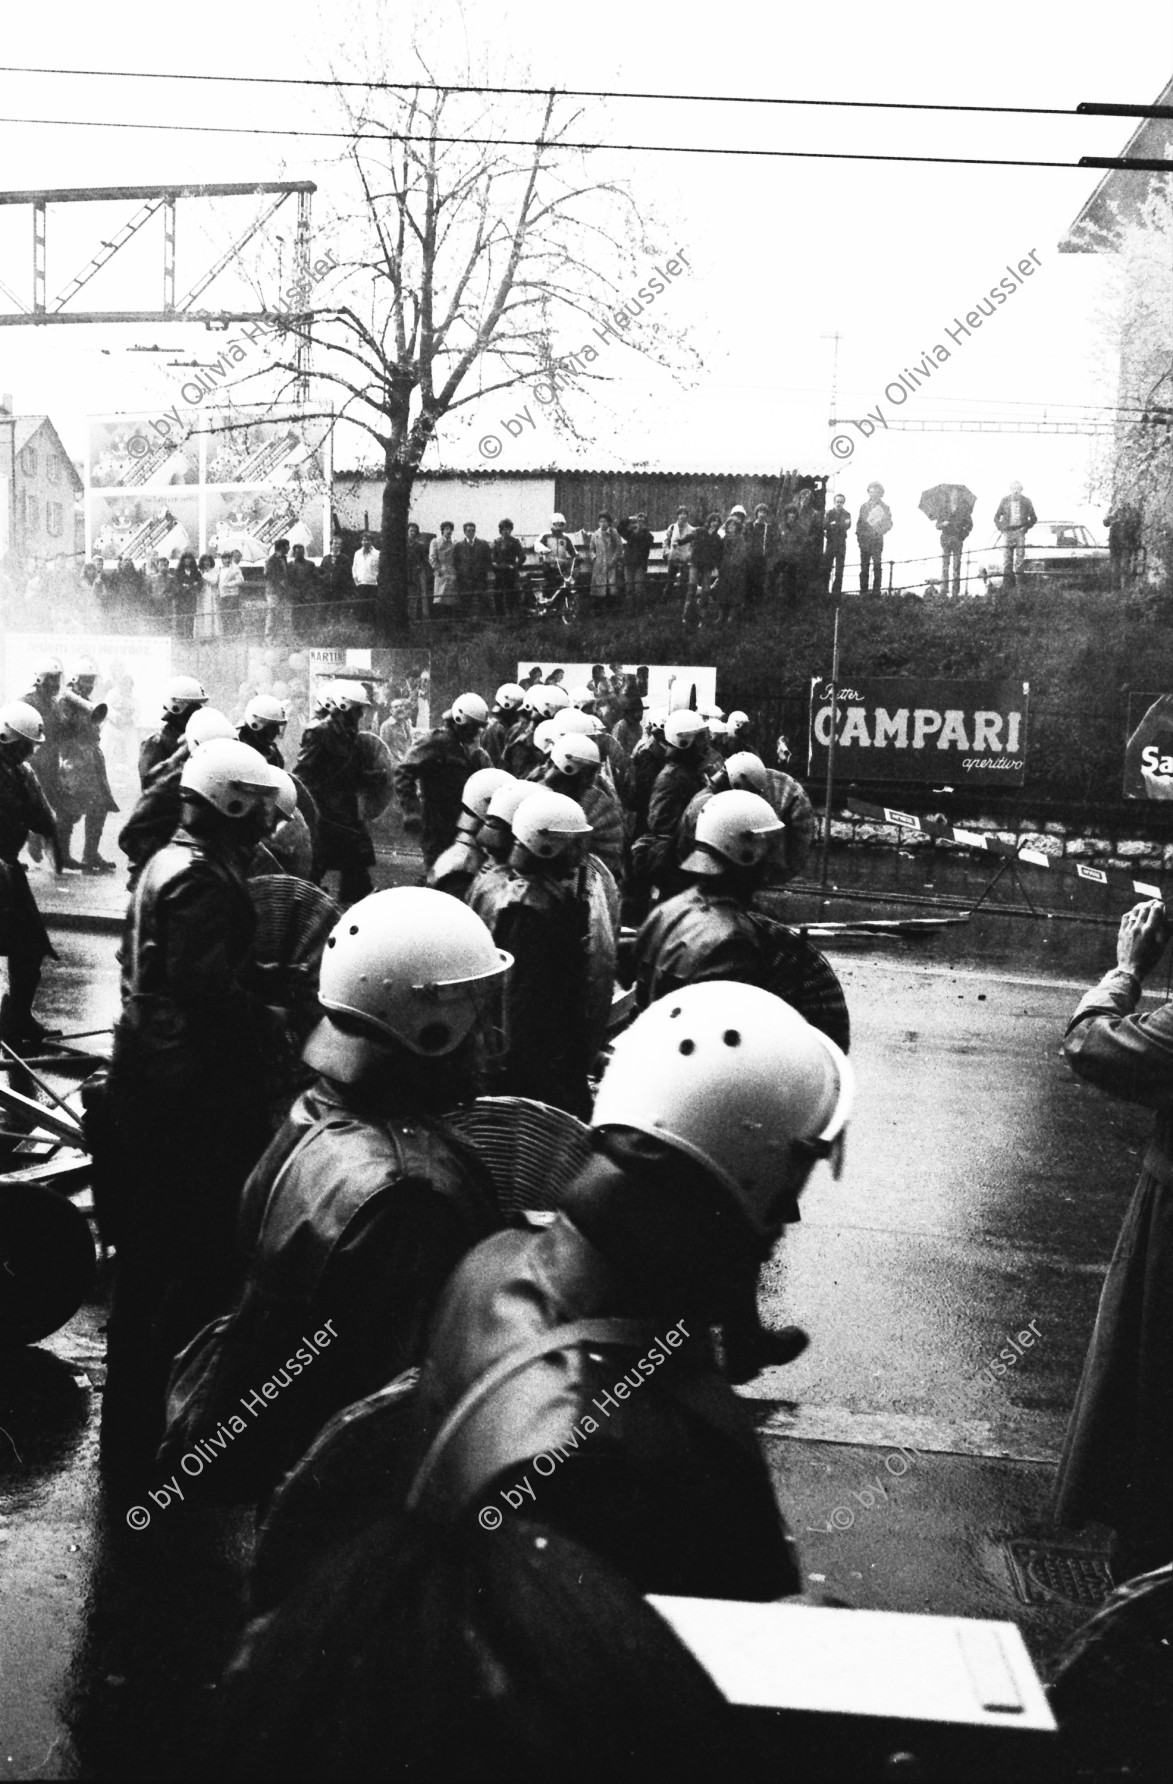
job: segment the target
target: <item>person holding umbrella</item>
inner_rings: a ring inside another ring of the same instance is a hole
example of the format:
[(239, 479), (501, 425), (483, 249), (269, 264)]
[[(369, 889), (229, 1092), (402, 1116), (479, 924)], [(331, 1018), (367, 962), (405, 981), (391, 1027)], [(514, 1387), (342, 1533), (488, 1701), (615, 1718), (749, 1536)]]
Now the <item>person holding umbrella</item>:
[(959, 598), (961, 590), (961, 555), (964, 542), (972, 530), (972, 514), (977, 498), (965, 485), (941, 484), (923, 492), (919, 504), (920, 509), (937, 527), (940, 534), (942, 556), (941, 593)]

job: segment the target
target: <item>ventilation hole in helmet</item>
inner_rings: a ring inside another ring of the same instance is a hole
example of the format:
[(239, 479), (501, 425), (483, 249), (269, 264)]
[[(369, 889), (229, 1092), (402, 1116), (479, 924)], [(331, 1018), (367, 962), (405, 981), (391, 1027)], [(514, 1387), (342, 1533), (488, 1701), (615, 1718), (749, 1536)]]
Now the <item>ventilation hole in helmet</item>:
[(682, 1013), (680, 1005), (669, 1011), (669, 1018), (673, 1019), (679, 1016)]
[(681, 1054), (687, 1056), (692, 1054), (695, 1050), (695, 1042), (690, 1039), (686, 1039), (680, 1043), (679, 1050)]
[(336, 944), (337, 937), (332, 934), (328, 939), (326, 944), (328, 948), (333, 948)]
[(352, 936), (358, 935), (358, 926), (352, 924), (349, 928), (348, 933)]
[(447, 1024), (440, 1022), (426, 1024), (417, 1034), (417, 1042), (421, 1050), (427, 1052), (437, 1052), (448, 1046), (451, 1040), (451, 1030)]
[(725, 1044), (731, 1047), (738, 1047), (741, 1043), (741, 1037), (739, 1031), (732, 1029), (724, 1031), (723, 1038)]

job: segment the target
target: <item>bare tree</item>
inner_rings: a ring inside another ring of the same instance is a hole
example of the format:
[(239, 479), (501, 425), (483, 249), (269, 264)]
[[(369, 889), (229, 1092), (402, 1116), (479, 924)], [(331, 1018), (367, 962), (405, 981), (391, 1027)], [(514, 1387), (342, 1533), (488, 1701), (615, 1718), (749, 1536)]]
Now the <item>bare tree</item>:
[(1136, 215), (1120, 219), (1110, 233), (1087, 237), (1090, 247), (1111, 257), (1111, 276), (1103, 312), (1104, 338), (1115, 345), (1118, 357), (1116, 430), (1100, 468), (1100, 480), (1116, 511), (1126, 504), (1138, 510), (1151, 571), (1173, 575), (1173, 303), (1173, 190), (1167, 176), (1154, 180)]
[(669, 281), (650, 269), (662, 255), (625, 187), (589, 176), (588, 153), (565, 145), (579, 118), (555, 92), (503, 106), (470, 88), (434, 89), (422, 83), (397, 95), (379, 90), (357, 111), (338, 90), (351, 138), (345, 158), (354, 193), (350, 210), (340, 210), (332, 230), (340, 246), (339, 270), (313, 289), (312, 306), (283, 316), (284, 345), (269, 363), (293, 378), (299, 338), (315, 343), (315, 394), (329, 394), (340, 416), (364, 429), (378, 446), (384, 482), (377, 632), (384, 639), (404, 637), (408, 628), (407, 520), (413, 483), (433, 443), (456, 439), (466, 415), (471, 436), (483, 400), (525, 383), (562, 430), (578, 435), (584, 386), (602, 383), (622, 368), (625, 347), (661, 365), (681, 364), (687, 349), (652, 307)]

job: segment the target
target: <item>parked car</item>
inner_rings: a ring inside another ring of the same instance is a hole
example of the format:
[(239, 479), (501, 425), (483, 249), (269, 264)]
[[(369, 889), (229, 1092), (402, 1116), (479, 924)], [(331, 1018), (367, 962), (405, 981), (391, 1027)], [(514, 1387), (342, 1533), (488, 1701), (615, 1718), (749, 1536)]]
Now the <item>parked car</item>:
[[(1107, 587), (1109, 581), (1110, 567), (1108, 548), (1096, 542), (1087, 526), (1080, 523), (1041, 520), (1027, 533), (1023, 577), (1055, 580), (1073, 588)], [(996, 534), (971, 556), (970, 576), (981, 578), (992, 592), (1002, 589), (1004, 550), (1001, 534)]]

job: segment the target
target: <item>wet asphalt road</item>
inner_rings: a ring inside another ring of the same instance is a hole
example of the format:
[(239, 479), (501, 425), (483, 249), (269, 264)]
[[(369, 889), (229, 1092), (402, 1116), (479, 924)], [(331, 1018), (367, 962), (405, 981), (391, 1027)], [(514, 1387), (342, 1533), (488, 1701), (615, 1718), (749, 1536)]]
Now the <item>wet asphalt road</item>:
[[(1067, 938), (1058, 975), (1035, 928), (998, 919), (998, 945), (986, 950), (980, 933), (952, 933), (910, 946), (888, 943), (830, 949), (852, 1007), (860, 1095), (842, 1181), (818, 1176), (762, 1291), (767, 1320), (804, 1324), (813, 1339), (807, 1355), (753, 1384), (768, 1456), (811, 1582), (857, 1604), (1015, 1617), (1042, 1658), (1086, 1613), (1059, 1601), (1034, 1609), (1016, 1600), (1001, 1543), (1044, 1531), (1051, 1476), (1106, 1266), (1137, 1168), (1148, 1117), (1099, 1098), (1070, 1079), (1056, 1050), (1079, 993), (1111, 961), (1110, 935), (1098, 929)], [(217, 1668), (236, 1613), (247, 1532), (229, 1517), (201, 1524), (174, 1506), (141, 1535), (127, 1531), (123, 1503), (103, 1504), (95, 1469), (104, 1311), (101, 1296), (50, 1341), (3, 1367), (0, 1402), (0, 1775), (27, 1777), (199, 1775)], [(108, 1023), (118, 1000), (112, 936), (62, 935), (62, 962), (48, 974), (44, 1004), (70, 1031)], [(990, 1387), (977, 1381), (983, 1363), (1033, 1320), (1039, 1341)]]

